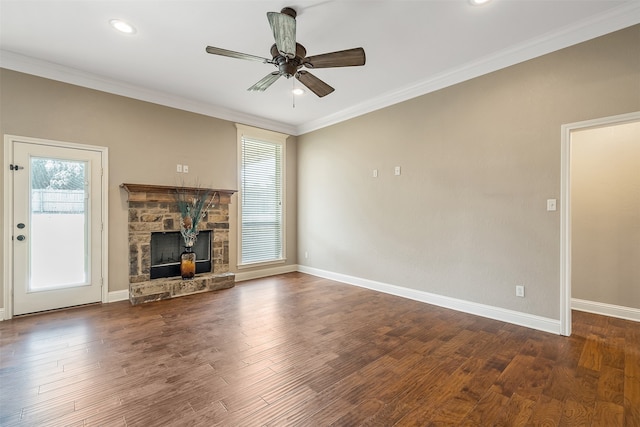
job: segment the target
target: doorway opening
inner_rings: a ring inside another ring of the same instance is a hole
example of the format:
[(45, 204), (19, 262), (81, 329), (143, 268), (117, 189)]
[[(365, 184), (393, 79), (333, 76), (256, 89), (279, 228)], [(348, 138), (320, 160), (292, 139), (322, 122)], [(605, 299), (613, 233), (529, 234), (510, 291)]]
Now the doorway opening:
[(572, 284), (572, 229), (571, 190), (572, 138), (580, 131), (613, 126), (640, 121), (640, 112), (626, 114), (567, 124), (561, 126), (561, 199), (560, 212), (561, 216), (560, 267), (560, 320), (561, 334), (567, 336), (571, 335)]

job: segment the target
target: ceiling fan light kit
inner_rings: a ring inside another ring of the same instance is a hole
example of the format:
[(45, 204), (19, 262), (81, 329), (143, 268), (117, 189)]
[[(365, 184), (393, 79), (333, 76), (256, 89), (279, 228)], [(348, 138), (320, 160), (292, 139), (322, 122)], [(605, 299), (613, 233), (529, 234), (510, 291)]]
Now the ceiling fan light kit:
[(128, 34), (132, 34), (136, 33), (136, 30), (134, 26), (122, 20), (118, 19), (112, 19), (108, 22), (114, 29), (122, 33)]
[(275, 41), (270, 50), (271, 59), (210, 46), (206, 46), (206, 52), (212, 54), (239, 59), (257, 61), (274, 65), (279, 70), (269, 74), (248, 89), (250, 91), (264, 91), (282, 76), (286, 78), (294, 77), (319, 97), (323, 97), (333, 92), (334, 88), (302, 68), (305, 67), (310, 69), (344, 67), (365, 65), (366, 59), (365, 53), (362, 47), (333, 52), (307, 57), (305, 47), (296, 42), (296, 11), (289, 7), (284, 7), (280, 13), (268, 12), (267, 17), (273, 33)]

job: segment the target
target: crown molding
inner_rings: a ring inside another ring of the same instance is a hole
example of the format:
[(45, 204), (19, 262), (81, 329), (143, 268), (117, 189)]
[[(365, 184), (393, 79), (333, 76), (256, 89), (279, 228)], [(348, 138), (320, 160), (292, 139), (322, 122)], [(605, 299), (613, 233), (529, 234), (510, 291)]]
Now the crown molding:
[(143, 101), (226, 120), (236, 122), (289, 134), (295, 134), (296, 128), (288, 124), (278, 122), (213, 105), (196, 101), (162, 92), (149, 89), (72, 68), (5, 50), (0, 50), (0, 67), (7, 69), (79, 86)]
[(275, 121), (210, 104), (199, 102), (92, 74), (58, 64), (0, 49), (0, 67), (101, 91), (222, 119), (296, 136), (307, 133), (381, 109), (510, 66), (640, 23), (640, 1), (630, 1), (625, 4), (595, 17), (547, 34), (514, 47), (483, 58), (426, 80), (414, 83), (329, 115), (297, 126)]
[(592, 18), (564, 28), (558, 31), (551, 32), (527, 42), (485, 57), (424, 81), (419, 81), (394, 91), (383, 94), (368, 101), (319, 119), (304, 124), (297, 127), (298, 135), (307, 133), (393, 105), (420, 96), (520, 63), (588, 40), (635, 25), (640, 23), (640, 2), (632, 1), (624, 5)]

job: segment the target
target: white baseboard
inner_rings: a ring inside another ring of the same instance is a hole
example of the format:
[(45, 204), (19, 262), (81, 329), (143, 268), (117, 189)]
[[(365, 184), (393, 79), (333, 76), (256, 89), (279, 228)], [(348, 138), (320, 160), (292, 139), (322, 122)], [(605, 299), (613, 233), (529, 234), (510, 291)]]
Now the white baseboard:
[(126, 289), (125, 290), (113, 291), (109, 292), (108, 295), (108, 301), (106, 302), (110, 303), (120, 301), (129, 300), (129, 291), (130, 290)]
[[(284, 266), (273, 268), (265, 269), (243, 273), (236, 273), (236, 281), (250, 280), (250, 279), (266, 277), (279, 274), (298, 271), (297, 265), (291, 265), (289, 266)], [(129, 300), (129, 289), (124, 289), (126, 290), (111, 291), (107, 293), (107, 301), (104, 303), (110, 303)], [(5, 321), (5, 308), (0, 307), (0, 321)]]
[[(120, 290), (118, 291), (113, 291), (108, 293), (108, 299), (105, 303), (110, 303), (119, 301), (128, 300), (129, 298), (129, 291), (127, 290)], [(5, 310), (4, 308), (0, 308), (0, 321), (6, 320), (5, 319)]]
[[(235, 280), (238, 282), (297, 271), (308, 274), (332, 280), (418, 301), (458, 311), (560, 335), (560, 321), (520, 312), (458, 299), (384, 283), (300, 265), (287, 265), (258, 270), (235, 273)], [(609, 311), (605, 313), (599, 312), (597, 313), (633, 320), (640, 321), (640, 310), (572, 299), (572, 308), (578, 310), (596, 312), (584, 307), (600, 307), (607, 306)], [(129, 296), (128, 290), (110, 291), (108, 297), (108, 302), (128, 300)], [(4, 319), (4, 308), (0, 308), (0, 320)], [(583, 308), (575, 307), (578, 305)]]
[(604, 303), (572, 298), (571, 303), (571, 308), (575, 310), (613, 317), (639, 322), (640, 322), (640, 309), (615, 305)]
[(239, 272), (235, 273), (235, 281), (238, 282), (254, 279), (266, 277), (276, 275), (299, 271), (298, 265), (284, 265), (281, 266), (243, 272)]
[[(298, 271), (308, 274), (333, 280), (343, 283), (362, 287), (454, 310), (489, 318), (560, 335), (560, 321), (520, 312), (448, 297), (403, 287), (327, 271), (300, 265), (288, 265), (246, 272), (236, 273), (235, 278), (237, 282)], [(575, 310), (640, 322), (640, 309), (614, 305), (572, 298), (570, 307)], [(129, 290), (124, 290), (108, 292), (108, 303), (129, 300)], [(5, 320), (5, 308), (0, 308), (0, 321)]]
[[(298, 271), (298, 265), (286, 265), (282, 266), (274, 267), (244, 272), (239, 272), (235, 273), (235, 281), (238, 282), (270, 276)], [(108, 302), (110, 303), (129, 299), (129, 290), (112, 291), (108, 293)]]
[(458, 299), (398, 286), (327, 271), (300, 265), (298, 271), (316, 276), (325, 278), (386, 293), (454, 310), (484, 317), (559, 335), (561, 334), (560, 321), (520, 312)]

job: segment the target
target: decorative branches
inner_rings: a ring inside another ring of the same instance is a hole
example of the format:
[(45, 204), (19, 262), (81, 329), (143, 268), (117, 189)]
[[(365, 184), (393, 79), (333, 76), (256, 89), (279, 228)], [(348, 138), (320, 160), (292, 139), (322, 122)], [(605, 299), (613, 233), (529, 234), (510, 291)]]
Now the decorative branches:
[(197, 189), (181, 187), (176, 190), (176, 200), (181, 216), (180, 230), (185, 242), (185, 246), (189, 248), (193, 246), (197, 238), (198, 232), (198, 223), (205, 218), (209, 209), (214, 203), (217, 192), (211, 190), (196, 188)]

